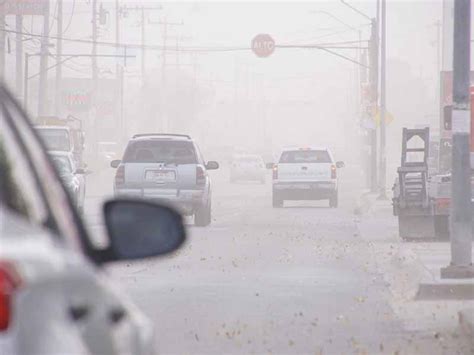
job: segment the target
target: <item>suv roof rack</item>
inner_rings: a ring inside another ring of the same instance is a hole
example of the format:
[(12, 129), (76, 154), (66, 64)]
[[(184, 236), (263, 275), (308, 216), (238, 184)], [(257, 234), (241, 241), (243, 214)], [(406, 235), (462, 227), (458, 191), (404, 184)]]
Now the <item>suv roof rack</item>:
[(174, 137), (181, 137), (189, 139), (191, 139), (192, 138), (188, 135), (180, 134), (160, 133), (146, 133), (142, 134), (134, 134), (132, 138), (146, 137), (149, 136), (157, 136)]

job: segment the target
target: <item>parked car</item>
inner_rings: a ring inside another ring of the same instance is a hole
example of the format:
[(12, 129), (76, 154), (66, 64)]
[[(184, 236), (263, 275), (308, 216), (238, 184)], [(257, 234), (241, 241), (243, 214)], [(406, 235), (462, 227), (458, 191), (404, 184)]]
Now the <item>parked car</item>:
[(337, 169), (343, 167), (344, 163), (340, 161), (336, 162), (328, 148), (310, 147), (290, 147), (282, 150), (277, 164), (270, 163), (267, 167), (273, 169), (273, 190), (272, 197), (273, 207), (282, 207), (285, 200), (317, 200), (328, 199), (331, 208), (336, 208), (338, 205), (338, 188)]
[(111, 166), (117, 169), (114, 184), (114, 191), (116, 196), (133, 196), (158, 201), (165, 201), (174, 205), (185, 215), (194, 216), (196, 226), (206, 226), (211, 223), (212, 209), (212, 194), (211, 181), (207, 170), (214, 170), (219, 168), (219, 164), (214, 161), (205, 161), (196, 143), (188, 135), (170, 134), (137, 134), (131, 139), (126, 148), (122, 159), (112, 161)]
[(266, 173), (265, 164), (261, 156), (249, 154), (244, 155), (236, 155), (233, 159), (230, 168), (230, 182), (232, 183), (238, 181), (258, 181), (265, 184), (265, 179)]
[(69, 192), (77, 209), (82, 213), (84, 209), (86, 182), (85, 175), (91, 172), (83, 168), (77, 168), (72, 154), (68, 152), (54, 151), (47, 151), (63, 183)]
[(12, 355), (63, 354), (151, 354), (153, 350), (153, 331), (149, 321), (134, 307), (123, 293), (116, 290), (103, 271), (103, 266), (112, 262), (150, 257), (165, 254), (177, 249), (185, 241), (185, 233), (180, 214), (167, 207), (142, 200), (120, 199), (107, 201), (104, 206), (104, 219), (107, 232), (107, 245), (99, 247), (94, 244), (62, 183), (41, 141), (18, 105), (6, 89), (0, 86), (0, 237), (0, 353)]

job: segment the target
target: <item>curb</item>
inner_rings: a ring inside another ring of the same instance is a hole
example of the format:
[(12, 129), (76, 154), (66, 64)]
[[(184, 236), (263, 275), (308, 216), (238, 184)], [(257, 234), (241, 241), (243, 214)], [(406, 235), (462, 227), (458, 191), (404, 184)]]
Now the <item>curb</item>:
[[(461, 283), (457, 284), (429, 283), (420, 283), (418, 289), (415, 300), (474, 300), (474, 285), (472, 284)], [(471, 311), (474, 313), (474, 310)]]
[(461, 330), (470, 340), (473, 345), (474, 343), (474, 308), (468, 308), (470, 309), (465, 309), (458, 312), (458, 314), (459, 326)]

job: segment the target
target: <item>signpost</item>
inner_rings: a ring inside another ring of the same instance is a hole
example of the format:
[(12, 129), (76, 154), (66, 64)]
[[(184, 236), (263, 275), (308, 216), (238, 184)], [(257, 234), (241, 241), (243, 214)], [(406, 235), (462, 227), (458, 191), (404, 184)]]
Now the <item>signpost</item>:
[(273, 38), (268, 34), (259, 34), (253, 38), (251, 45), (252, 50), (255, 54), (257, 56), (261, 58), (269, 57), (274, 51), (275, 49), (275, 42)]

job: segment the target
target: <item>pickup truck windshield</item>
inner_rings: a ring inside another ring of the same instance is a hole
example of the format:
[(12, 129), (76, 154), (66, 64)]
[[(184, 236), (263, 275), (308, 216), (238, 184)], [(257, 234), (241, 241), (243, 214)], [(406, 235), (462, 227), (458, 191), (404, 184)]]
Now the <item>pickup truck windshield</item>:
[(331, 159), (327, 151), (323, 150), (295, 150), (293, 151), (286, 151), (282, 153), (279, 163), (296, 163), (294, 164), (303, 163), (332, 163)]
[(131, 142), (125, 152), (123, 161), (127, 163), (147, 163), (154, 162), (179, 165), (182, 164), (196, 164), (197, 162), (196, 153), (193, 145), (191, 142), (183, 141), (170, 141), (148, 140), (146, 141), (139, 141)]
[(48, 150), (63, 151), (70, 151), (71, 147), (70, 141), (69, 134), (67, 130), (59, 129), (39, 129), (38, 132), (43, 141), (46, 145)]

